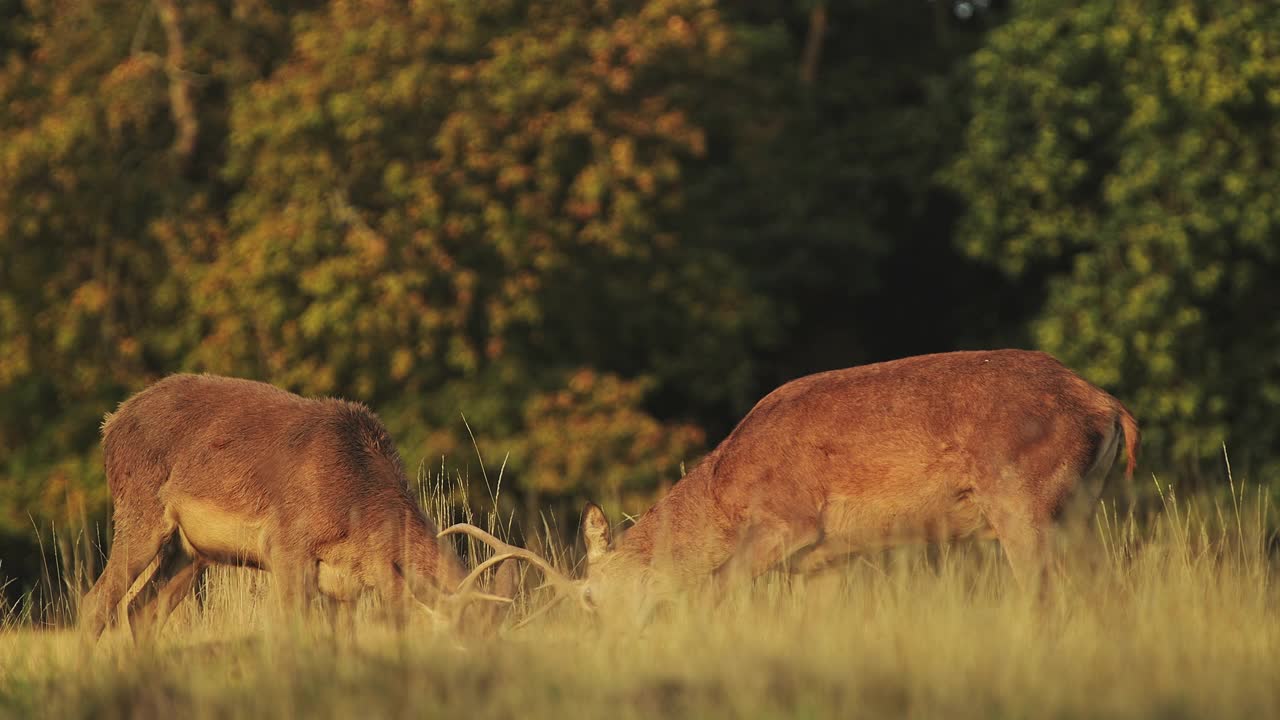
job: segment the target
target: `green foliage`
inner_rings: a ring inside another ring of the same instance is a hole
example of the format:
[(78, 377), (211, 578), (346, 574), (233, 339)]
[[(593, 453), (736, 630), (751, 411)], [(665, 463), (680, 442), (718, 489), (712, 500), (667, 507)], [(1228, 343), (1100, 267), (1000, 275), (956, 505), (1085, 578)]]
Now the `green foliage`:
[[(706, 2), (675, 2), (584, 12), (572, 4), (424, 2), (408, 6), (340, 2), (298, 24), (294, 54), (280, 69), (236, 98), (228, 171), (245, 186), (231, 208), (231, 240), (201, 278), (198, 308), (217, 329), (196, 353), (200, 365), (222, 371), (247, 367), (311, 393), (348, 388), (367, 398), (414, 396), (507, 359), (542, 366), (600, 355), (602, 321), (624, 324), (614, 333), (641, 369), (665, 343), (658, 336), (669, 320), (707, 306), (733, 308), (744, 301), (728, 276), (723, 288), (677, 289), (687, 275), (715, 260), (686, 252), (664, 215), (678, 205), (682, 164), (704, 152), (704, 135), (671, 91), (679, 68), (713, 64), (726, 52), (727, 32)], [(743, 321), (714, 316), (693, 329), (731, 342)], [(593, 318), (591, 309), (644, 295), (623, 317)]]
[(1035, 342), (1098, 383), (1118, 390), (1144, 424), (1147, 453), (1189, 463), (1219, 455), (1225, 440), (1234, 459), (1270, 460), (1280, 420), (1273, 411), (1280, 399), (1280, 290), (1273, 281), (1280, 269), (1280, 177), (1272, 170), (1280, 161), (1280, 46), (1280, 6), (1241, 1), (1173, 0), (1157, 3), (1053, 2), (1019, 2), (1017, 17), (994, 33), (971, 62), (974, 89), (965, 149), (944, 177), (970, 206), (958, 240), (968, 252), (996, 263), (1010, 274), (1048, 273), (1048, 299), (1033, 327)]
[[(749, 348), (769, 321), (768, 307), (746, 291), (746, 276), (721, 249), (689, 242), (679, 229), (686, 175), (708, 152), (699, 114), (724, 103), (715, 83), (740, 63), (728, 25), (708, 0), (655, 0), (644, 3), (329, 3), (285, 17), (267, 4), (182, 3), (176, 37), (155, 3), (119, 1), (111, 4), (73, 4), (64, 12), (32, 2), (13, 37), (32, 38), (34, 52), (9, 51), (0, 83), (3, 176), (0, 180), (0, 399), (6, 524), (22, 527), (27, 513), (62, 522), (100, 513), (107, 504), (95, 445), (99, 418), (125, 396), (170, 371), (202, 370), (264, 379), (309, 394), (341, 394), (367, 401), (388, 419), (410, 461), (422, 454), (467, 458), (473, 449), (458, 416), (466, 412), (485, 447), (530, 457), (571, 475), (553, 483), (528, 466), (511, 468), (532, 489), (652, 486), (677, 479), (676, 465), (697, 449), (698, 433), (680, 422), (660, 423), (644, 407), (651, 388), (680, 388), (710, 400), (750, 396)], [(547, 419), (552, 424), (586, 416), (606, 436), (560, 452), (524, 435), (547, 409), (540, 401), (564, 390), (585, 366), (605, 373), (584, 388), (582, 415)], [(181, 109), (173, 97), (184, 86), (194, 96), (196, 150), (180, 154)], [(595, 477), (615, 451), (636, 460)]]
[(166, 268), (164, 242), (149, 231), (152, 220), (167, 212), (180, 212), (192, 197), (191, 187), (176, 180), (166, 149), (171, 131), (162, 65), (142, 24), (114, 21), (144, 19), (143, 4), (111, 3), (58, 6), (31, 2), (6, 29), (30, 45), (7, 53), (0, 77), (0, 199), (0, 457), (5, 458), (0, 485), (0, 523), (30, 530), (29, 513), (42, 519), (81, 520), (87, 504), (97, 511), (107, 500), (95, 454), (97, 422), (128, 388), (146, 383), (156, 358), (172, 358), (188, 330), (180, 320), (183, 308), (181, 280)]
[(94, 524), (108, 506), (96, 441), (100, 417), (131, 392), (174, 370), (201, 370), (264, 379), (303, 393), (341, 395), (369, 402), (388, 423), (406, 460), (478, 477), (476, 450), (526, 508), (567, 506), (603, 493), (636, 510), (771, 388), (799, 374), (916, 353), (1007, 344), (1038, 345), (1117, 393), (1139, 415), (1151, 464), (1198, 463), (1226, 439), (1238, 466), (1268, 459), (1280, 392), (1276, 227), (1280, 10), (1248, 3), (1019, 0), (1010, 23), (987, 35), (983, 23), (949, 20), (946, 3), (670, 0), (322, 1), (118, 0), (62, 3), (0, 0), (0, 531), (23, 534), (31, 523)]
[[(681, 0), (583, 8), (573, 4), (337, 3), (296, 23), (293, 54), (273, 74), (235, 95), (227, 176), (243, 188), (231, 204), (228, 242), (196, 274), (193, 308), (212, 330), (193, 351), (192, 364), (217, 372), (259, 375), (308, 393), (348, 392), (371, 402), (409, 436), (424, 436), (430, 453), (469, 457), (472, 445), (457, 417), (461, 411), (498, 455), (525, 443), (520, 434), (532, 432), (540, 393), (558, 391), (565, 373), (582, 364), (673, 382), (728, 392), (711, 374), (732, 372), (757, 320), (735, 271), (712, 250), (688, 246), (671, 220), (681, 208), (680, 184), (689, 162), (703, 155), (706, 142), (684, 84), (702, 80), (684, 69), (731, 64), (728, 32), (711, 3)], [(664, 454), (602, 473), (620, 442), (587, 436), (577, 449), (530, 444), (529, 455), (569, 476), (544, 483), (548, 471), (520, 463), (512, 469), (529, 487), (587, 489), (611, 483), (655, 484), (654, 462), (670, 471), (680, 458)], [(643, 392), (612, 393), (614, 422), (631, 422), (629, 457), (661, 447), (692, 452), (681, 427), (664, 428), (643, 411)], [(591, 463), (569, 459), (590, 452)]]

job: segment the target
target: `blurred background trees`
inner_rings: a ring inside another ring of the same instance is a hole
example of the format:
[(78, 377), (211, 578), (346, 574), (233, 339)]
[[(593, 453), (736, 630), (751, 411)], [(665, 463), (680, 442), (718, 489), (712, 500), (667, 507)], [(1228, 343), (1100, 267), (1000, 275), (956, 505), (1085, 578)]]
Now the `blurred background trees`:
[(1044, 348), (1127, 402), (1144, 425), (1144, 467), (1212, 478), (1223, 441), (1236, 462), (1264, 476), (1276, 469), (1279, 319), (1280, 8), (1238, 0), (1119, 1), (623, 0), (355, 1), (0, 0), (0, 574), (29, 575), (31, 526), (97, 527), (108, 509), (96, 438), (101, 417), (131, 392), (173, 371), (206, 371), (263, 379), (299, 392), (363, 399), (388, 422), (408, 465), (474, 479), (502, 468), (507, 513), (547, 508), (571, 518), (583, 497), (605, 498), (613, 511), (639, 512), (772, 387), (804, 373), (926, 352), (1009, 345)]
[(967, 254), (991, 261), (1011, 276), (1044, 273), (1046, 297), (1032, 324), (1030, 340), (1103, 386), (1124, 389), (1123, 397), (1143, 423), (1149, 461), (1191, 472), (1207, 457), (1221, 456), (1224, 440), (1235, 460), (1274, 468), (1280, 430), (1280, 130), (1280, 6), (1243, 2), (1071, 3), (1029, 2), (971, 58), (970, 117), (962, 151), (944, 173), (948, 185), (964, 199), (967, 213), (955, 239)]

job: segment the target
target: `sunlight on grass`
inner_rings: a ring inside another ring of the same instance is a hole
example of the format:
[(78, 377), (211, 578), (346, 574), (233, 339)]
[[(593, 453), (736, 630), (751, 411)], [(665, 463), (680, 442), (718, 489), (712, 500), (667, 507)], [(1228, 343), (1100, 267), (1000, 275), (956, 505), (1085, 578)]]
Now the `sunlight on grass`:
[[(400, 633), (383, 624), (372, 600), (363, 604), (356, 639), (334, 639), (319, 618), (282, 623), (273, 609), (269, 575), (220, 569), (211, 579), (203, 611), (186, 601), (154, 646), (135, 649), (124, 630), (110, 631), (90, 656), (68, 630), (39, 631), (11, 619), (0, 637), (0, 714), (50, 717), (399, 716), (518, 717), (1122, 717), (1273, 716), (1280, 712), (1280, 624), (1266, 495), (1234, 484), (1226, 501), (1180, 499), (1167, 484), (1159, 484), (1163, 508), (1140, 523), (1107, 507), (1096, 515), (1093, 536), (1072, 544), (1061, 578), (1043, 604), (1017, 591), (994, 543), (932, 549), (910, 548), (859, 559), (838, 572), (803, 580), (770, 574), (713, 609), (695, 598), (669, 609), (644, 630), (601, 627), (577, 611), (562, 609), (518, 631), (513, 622), (541, 600), (527, 595), (496, 638), (466, 641), (436, 633), (425, 616)], [(452, 499), (437, 485), (426, 500), (438, 518)]]

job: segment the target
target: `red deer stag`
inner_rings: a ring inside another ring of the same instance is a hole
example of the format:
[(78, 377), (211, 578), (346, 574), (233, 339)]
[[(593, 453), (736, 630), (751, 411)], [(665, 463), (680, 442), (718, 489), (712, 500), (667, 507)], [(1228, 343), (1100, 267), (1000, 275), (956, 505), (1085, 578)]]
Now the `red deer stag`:
[(582, 529), (588, 560), (586, 580), (571, 581), (533, 553), (506, 545), (476, 527), (457, 524), (441, 534), (463, 533), (541, 566), (550, 583), (586, 607), (634, 617), (646, 616), (655, 599), (710, 579), (752, 578), (781, 563), (794, 573), (813, 573), (857, 553), (917, 540), (941, 541), (973, 536), (997, 537), (1020, 584), (1027, 588), (1045, 579), (1048, 532), (1079, 485), (1100, 492), (1124, 437), (1127, 476), (1132, 476), (1139, 439), (1136, 421), (1117, 399), (1082, 379), (1046, 353), (1015, 350), (934, 354), (816, 374), (784, 384), (759, 402), (729, 436), (614, 544), (606, 517), (595, 504), (586, 504)]
[[(152, 576), (128, 607), (134, 636), (157, 631), (175, 605), (192, 592), (203, 566), (218, 563), (270, 570), (286, 606), (298, 607), (319, 594), (325, 598), (332, 620), (365, 590), (375, 591), (400, 621), (411, 602), (445, 607), (445, 617), (455, 622), (472, 599), (508, 602), (509, 598), (473, 590), (479, 574), (500, 559), (485, 563), (467, 575), (448, 543), (436, 540), (436, 528), (411, 496), (398, 453), (381, 421), (365, 406), (337, 399), (306, 399), (264, 383), (215, 376), (173, 375), (132, 396), (103, 421), (103, 450), (108, 483), (114, 504), (114, 540), (105, 570), (83, 600), (80, 624), (90, 639), (99, 637), (125, 595), (145, 571)], [(500, 573), (499, 584), (514, 586), (514, 573)]]

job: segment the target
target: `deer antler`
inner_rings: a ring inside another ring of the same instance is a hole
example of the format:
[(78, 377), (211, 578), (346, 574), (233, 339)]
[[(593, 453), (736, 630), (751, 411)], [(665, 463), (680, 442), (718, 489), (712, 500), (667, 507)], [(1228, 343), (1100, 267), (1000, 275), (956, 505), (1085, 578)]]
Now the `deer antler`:
[(439, 608), (435, 608), (418, 601), (420, 608), (425, 611), (437, 626), (456, 630), (462, 621), (464, 611), (473, 602), (482, 601), (501, 604), (513, 604), (513, 598), (473, 589), (484, 571), (513, 557), (509, 554), (496, 554), (474, 568), (456, 587), (453, 591), (444, 593), (440, 600)]
[(565, 595), (571, 595), (577, 592), (578, 583), (564, 575), (545, 559), (532, 551), (505, 543), (483, 529), (467, 523), (458, 523), (440, 532), (439, 537), (454, 534), (464, 534), (489, 545), (497, 554), (479, 565), (459, 584), (459, 592), (464, 591), (474, 583), (476, 576), (486, 568), (504, 560), (514, 558), (526, 561), (535, 566), (543, 573), (546, 583)]
[(556, 606), (562, 600), (567, 596), (563, 593), (559, 593), (543, 606), (532, 612), (515, 624), (512, 629), (517, 630), (521, 629), (529, 625), (532, 621), (545, 614)]
[[(510, 553), (499, 553), (479, 564), (458, 584), (454, 594), (478, 598), (483, 597), (487, 599), (502, 597), (478, 592), (473, 592), (471, 588), (485, 570), (515, 556)], [(503, 601), (510, 602), (510, 598), (502, 598)]]

